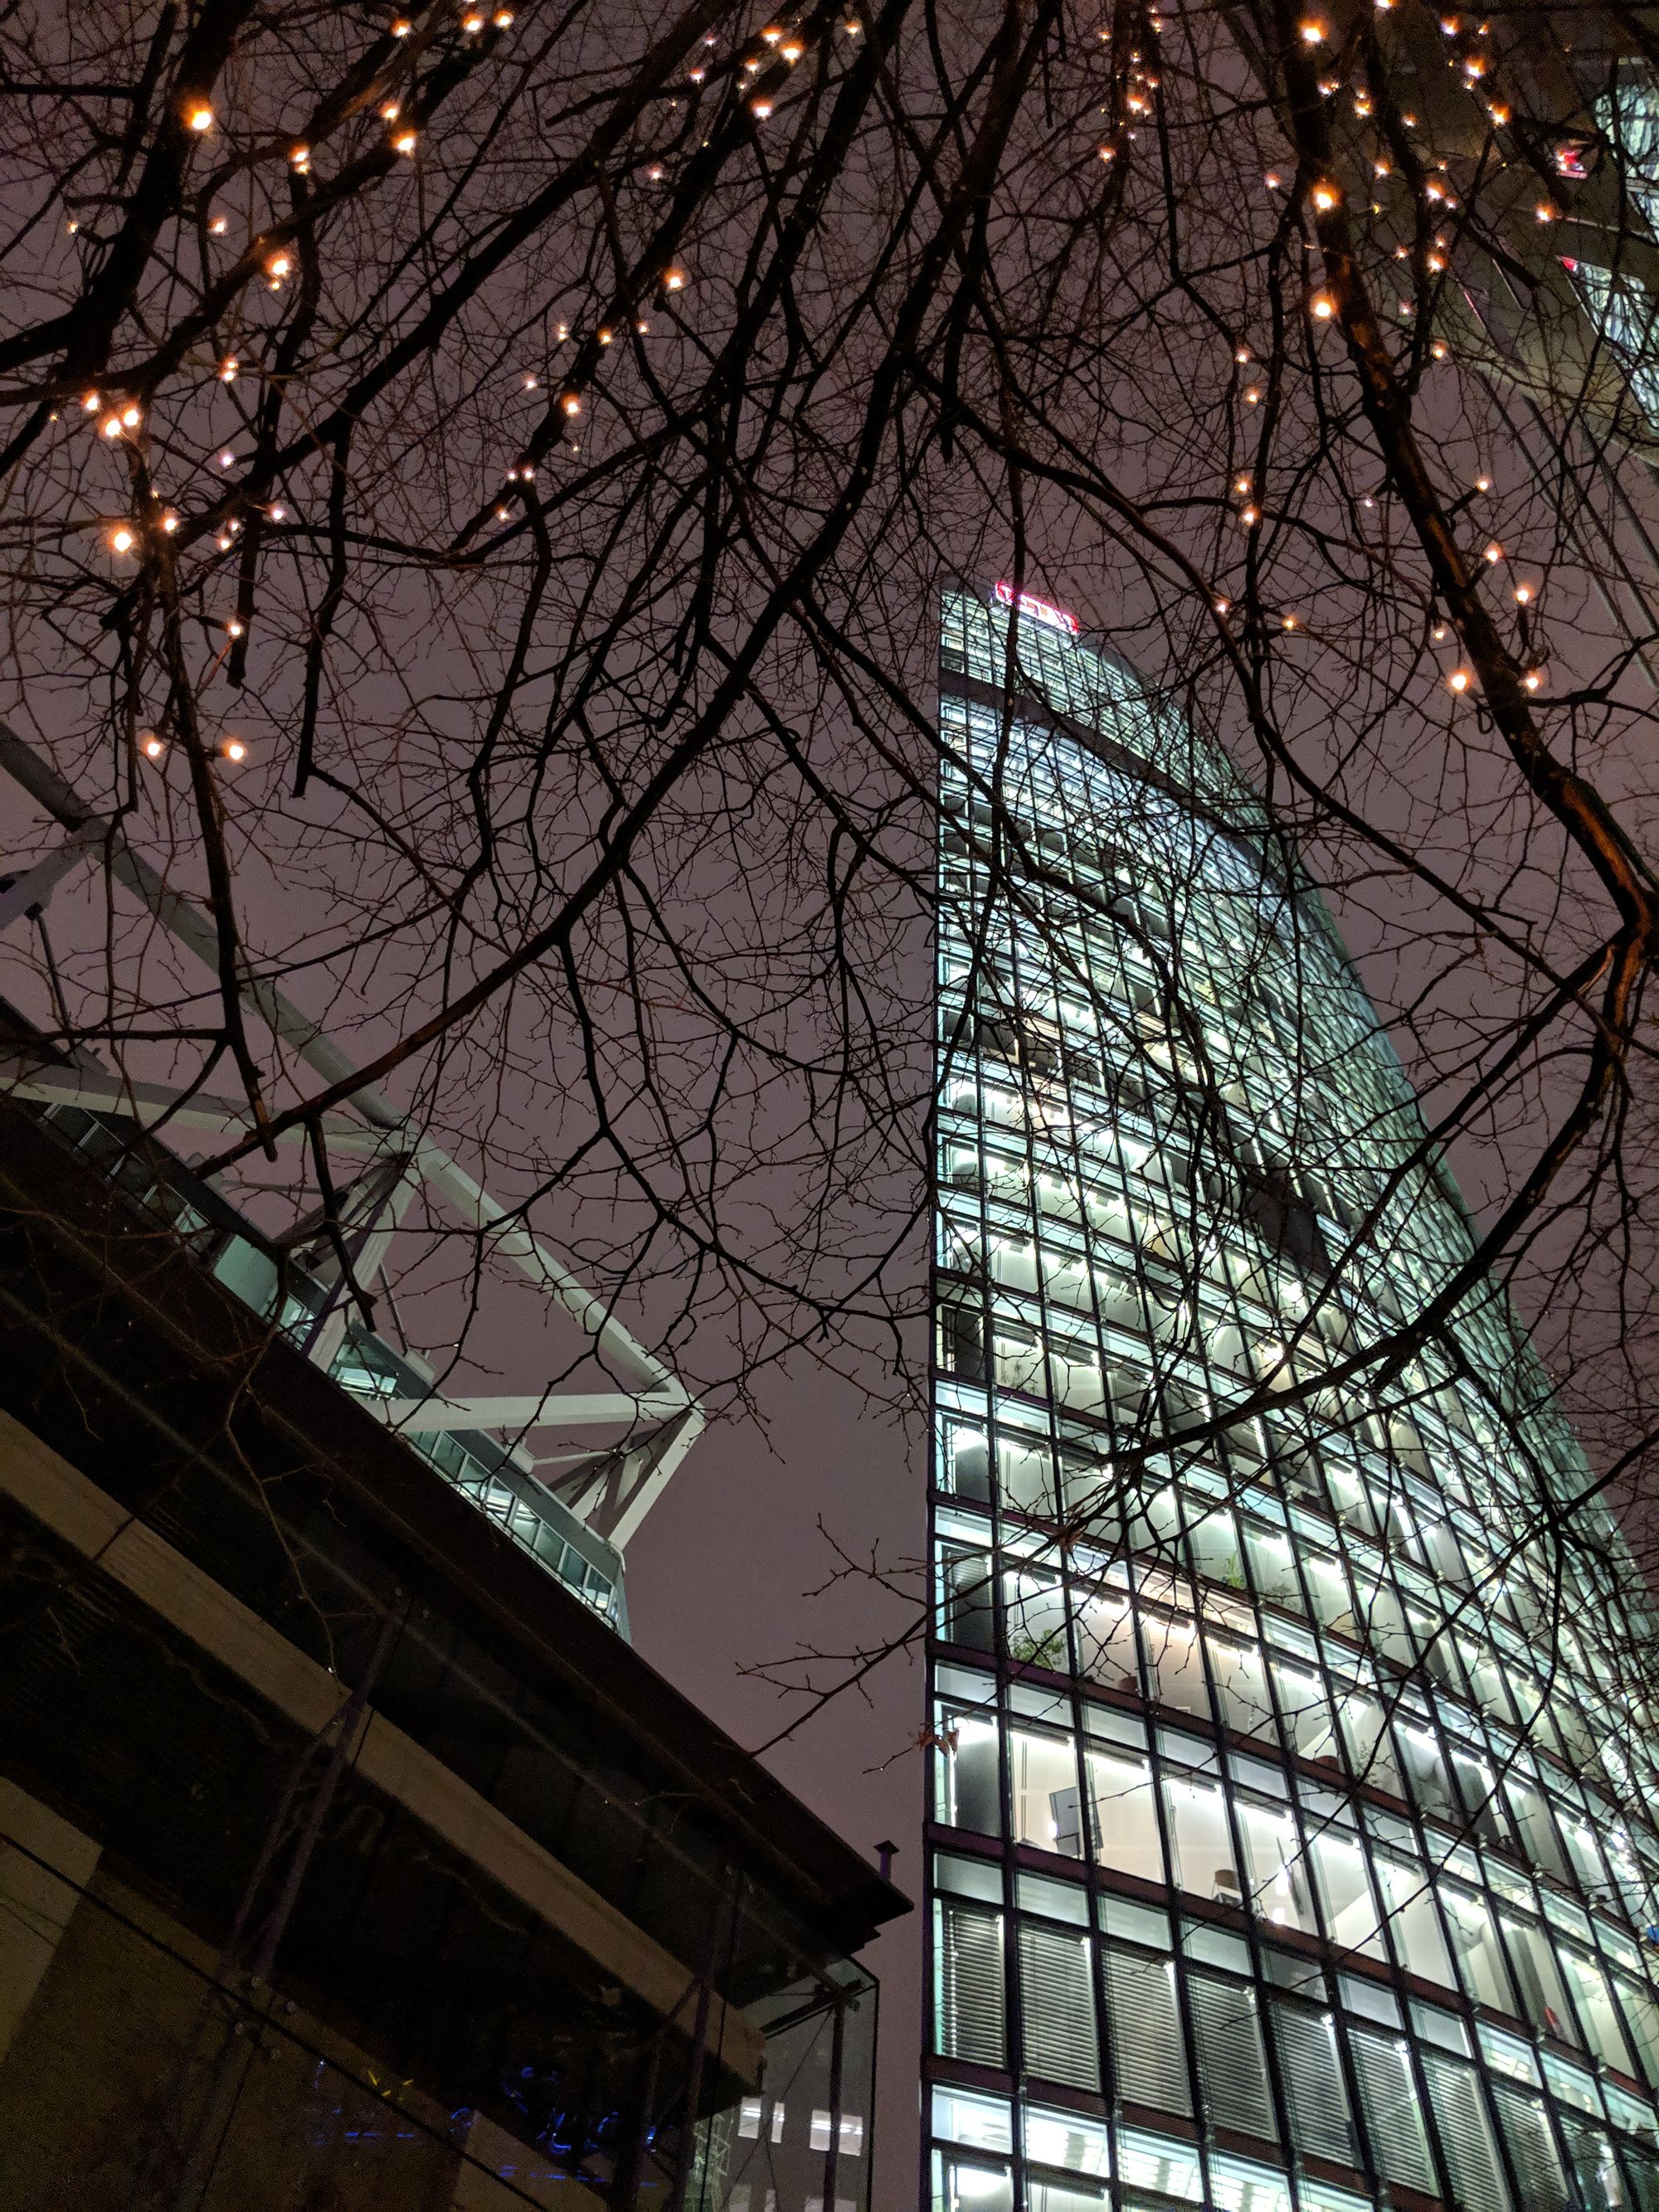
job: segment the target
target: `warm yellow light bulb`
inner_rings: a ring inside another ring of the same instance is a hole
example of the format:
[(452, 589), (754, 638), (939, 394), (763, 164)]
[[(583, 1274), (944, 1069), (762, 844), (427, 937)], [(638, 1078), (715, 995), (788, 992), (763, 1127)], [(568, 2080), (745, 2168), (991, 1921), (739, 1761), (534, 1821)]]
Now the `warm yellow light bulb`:
[(147, 757), (153, 761), (161, 757), (165, 750), (164, 744), (155, 732), (148, 732), (142, 740), (143, 750)]
[(1485, 547), (1483, 557), (1488, 564), (1495, 566), (1502, 562), (1504, 557), (1504, 548), (1494, 540)]
[(1322, 211), (1328, 211), (1337, 205), (1340, 198), (1340, 189), (1334, 182), (1323, 181), (1315, 185), (1312, 191), (1312, 198), (1315, 208)]
[(418, 143), (418, 134), (410, 128), (398, 133), (392, 142), (395, 151), (403, 155), (413, 155)]
[(662, 282), (665, 291), (672, 293), (684, 288), (689, 280), (687, 273), (682, 267), (672, 266), (664, 272)]
[(581, 412), (581, 399), (575, 392), (568, 392), (562, 395), (560, 404), (562, 411), (567, 417), (574, 417)]
[(246, 747), (243, 741), (236, 738), (229, 738), (225, 740), (222, 749), (223, 757), (233, 763), (241, 763), (246, 757)]
[(112, 550), (118, 555), (125, 555), (132, 550), (137, 541), (136, 533), (130, 526), (118, 525), (110, 533), (109, 543)]
[(1322, 21), (1316, 18), (1306, 18), (1298, 26), (1300, 38), (1304, 44), (1311, 47), (1322, 44), (1327, 35), (1327, 28)]
[(1336, 303), (1334, 296), (1326, 291), (1315, 294), (1310, 302), (1310, 312), (1316, 319), (1324, 320), (1333, 318), (1336, 311)]
[(1516, 603), (1522, 605), (1529, 604), (1533, 597), (1532, 586), (1523, 583), (1516, 586), (1514, 590), (1513, 596)]
[(190, 105), (185, 118), (191, 131), (202, 135), (213, 128), (215, 118), (212, 107), (204, 101), (198, 101)]
[(1449, 688), (1455, 693), (1461, 694), (1467, 690), (1472, 679), (1468, 671), (1461, 668), (1452, 672), (1447, 679)]

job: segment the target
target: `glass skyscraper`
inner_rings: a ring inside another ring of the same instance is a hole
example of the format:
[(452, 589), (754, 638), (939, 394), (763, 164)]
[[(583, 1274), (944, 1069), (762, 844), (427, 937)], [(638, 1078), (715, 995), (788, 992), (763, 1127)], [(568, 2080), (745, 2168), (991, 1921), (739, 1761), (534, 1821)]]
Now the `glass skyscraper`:
[[(925, 2185), (940, 2212), (1077, 2212), (1198, 2204), (1240, 2212), (1659, 2208), (1654, 1729), (1643, 1693), (1606, 1656), (1649, 1633), (1633, 1569), (1577, 1448), (1499, 1289), (1482, 1279), (1442, 1296), (1474, 1247), (1468, 1219), (1324, 908), (1224, 753), (1056, 608), (1025, 602), (1008, 678), (1009, 592), (953, 591), (943, 606), (933, 1549)], [(1380, 1366), (1364, 1352), (1418, 1325)]]

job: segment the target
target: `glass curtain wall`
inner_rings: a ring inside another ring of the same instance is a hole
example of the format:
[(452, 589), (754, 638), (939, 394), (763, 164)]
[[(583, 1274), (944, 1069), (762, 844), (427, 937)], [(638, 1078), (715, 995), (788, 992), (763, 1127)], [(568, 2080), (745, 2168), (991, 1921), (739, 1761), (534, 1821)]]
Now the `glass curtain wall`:
[[(943, 607), (933, 1544), (927, 2187), (947, 2212), (1049, 2212), (1194, 2203), (1247, 2212), (1460, 2206), (1474, 2212), (1659, 2211), (1656, 1780), (1650, 1711), (1607, 1654), (1649, 1632), (1627, 1553), (1599, 1506), (1559, 1513), (1591, 1480), (1501, 1292), (1484, 1280), (1447, 1291), (1473, 1248), (1466, 1216), (1325, 913), (1221, 752), (1053, 609), (1022, 611), (1011, 684), (1007, 605), (961, 589)], [(1381, 1365), (1370, 1351), (1437, 1311), (1439, 1322)]]

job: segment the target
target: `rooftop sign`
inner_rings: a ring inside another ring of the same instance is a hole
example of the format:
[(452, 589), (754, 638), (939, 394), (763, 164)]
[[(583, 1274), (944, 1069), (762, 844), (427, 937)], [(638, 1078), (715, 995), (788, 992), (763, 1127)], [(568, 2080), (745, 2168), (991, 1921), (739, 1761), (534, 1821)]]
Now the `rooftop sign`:
[(999, 580), (994, 586), (995, 595), (1000, 604), (1012, 608), (1017, 606), (1019, 613), (1074, 639), (1080, 635), (1080, 624), (1073, 615), (1056, 605), (1029, 592), (1018, 591), (1009, 581)]

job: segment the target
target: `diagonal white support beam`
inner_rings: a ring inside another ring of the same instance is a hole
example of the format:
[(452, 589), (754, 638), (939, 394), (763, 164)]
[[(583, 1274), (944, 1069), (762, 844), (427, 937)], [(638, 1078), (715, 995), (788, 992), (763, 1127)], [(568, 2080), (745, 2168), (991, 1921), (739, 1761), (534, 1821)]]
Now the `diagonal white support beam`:
[(663, 1421), (685, 1413), (685, 1401), (660, 1393), (637, 1396), (624, 1393), (544, 1393), (532, 1395), (495, 1395), (455, 1399), (435, 1396), (422, 1400), (364, 1398), (362, 1401), (391, 1425), (412, 1435), (467, 1428), (489, 1432), (534, 1428), (643, 1421)]
[[(574, 1319), (628, 1389), (611, 1393), (455, 1401), (363, 1401), (415, 1434), (454, 1426), (492, 1430), (618, 1421), (672, 1423), (662, 1436), (627, 1449), (634, 1476), (615, 1525), (632, 1533), (702, 1428), (704, 1418), (678, 1376), (635, 1338), (610, 1306), (564, 1267), (528, 1228), (372, 1084), (352, 1088), (345, 1103), (367, 1127), (331, 1112), (322, 1125), (331, 1151), (365, 1161), (406, 1150), (416, 1176)], [(101, 817), (17, 734), (0, 721), (0, 766), (70, 832), (64, 846), (11, 890), (36, 904), (80, 857), (99, 852), (111, 876), (134, 894), (170, 933), (216, 973), (217, 934), (208, 915), (131, 848), (119, 822)], [(132, 1084), (81, 1070), (33, 1068), (3, 1086), (12, 1096), (129, 1115), (143, 1127), (241, 1135), (251, 1127), (247, 1110), (227, 1100), (181, 1097), (166, 1085)], [(240, 988), (244, 1000), (266, 1028), (330, 1085), (349, 1085), (359, 1071), (319, 1025), (264, 980), (250, 976)]]

